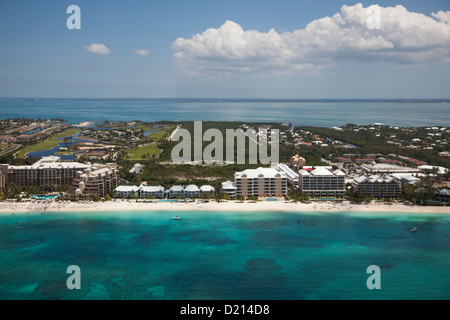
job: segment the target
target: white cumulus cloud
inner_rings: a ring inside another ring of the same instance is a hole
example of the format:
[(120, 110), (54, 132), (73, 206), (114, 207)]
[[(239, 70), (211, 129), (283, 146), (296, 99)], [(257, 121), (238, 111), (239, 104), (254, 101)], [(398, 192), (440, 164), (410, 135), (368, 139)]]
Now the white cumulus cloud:
[(134, 53), (140, 56), (146, 56), (150, 54), (150, 51), (149, 50), (141, 49), (137, 49), (132, 51), (134, 52)]
[(110, 53), (110, 51), (104, 44), (94, 43), (90, 45), (85, 47), (84, 48), (90, 52), (96, 54), (105, 55), (109, 55)]
[[(373, 61), (393, 61), (403, 64), (445, 60), (450, 57), (450, 11), (434, 13), (430, 16), (420, 13), (411, 12), (401, 5), (394, 7), (383, 7), (376, 5), (365, 8), (360, 3), (353, 6), (343, 6), (339, 12), (330, 17), (321, 18), (313, 21), (304, 28), (289, 32), (279, 33), (273, 29), (265, 33), (254, 30), (243, 30), (239, 24), (228, 20), (217, 29), (211, 28), (194, 35), (191, 39), (179, 38), (171, 44), (177, 66), (185, 76), (243, 73), (250, 74), (283, 74), (297, 72), (315, 72), (321, 68), (334, 65), (340, 60)], [(370, 22), (378, 19), (379, 25), (369, 28)]]

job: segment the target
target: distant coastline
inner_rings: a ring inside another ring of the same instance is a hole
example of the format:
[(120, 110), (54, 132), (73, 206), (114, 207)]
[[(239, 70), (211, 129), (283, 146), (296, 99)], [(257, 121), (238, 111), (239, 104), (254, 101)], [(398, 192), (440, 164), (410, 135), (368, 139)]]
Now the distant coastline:
[(94, 98), (56, 97), (0, 97), (0, 101), (43, 101), (47, 100), (52, 101), (64, 100), (75, 101), (129, 101), (127, 100), (136, 101), (163, 101), (188, 102), (384, 102), (407, 103), (450, 103), (450, 98), (385, 98), (331, 98), (327, 99), (321, 98), (182, 98), (125, 98), (127, 97), (119, 98), (112, 98), (98, 97)]
[(447, 126), (450, 121), (449, 105), (450, 99), (278, 99), (184, 98), (110, 98), (0, 98), (0, 119), (15, 118), (42, 118), (46, 119), (57, 118), (66, 119), (70, 125), (86, 121), (134, 121), (138, 119), (149, 121), (234, 121), (290, 123), (297, 125), (332, 127), (352, 123), (360, 125), (366, 125), (374, 123), (383, 123), (387, 125), (407, 127), (414, 127), (440, 125)]

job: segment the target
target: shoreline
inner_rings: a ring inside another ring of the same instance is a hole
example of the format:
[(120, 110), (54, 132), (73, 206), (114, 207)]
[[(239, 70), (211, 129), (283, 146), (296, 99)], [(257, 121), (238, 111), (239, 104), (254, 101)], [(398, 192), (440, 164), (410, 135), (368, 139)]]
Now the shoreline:
[(390, 213), (441, 213), (450, 214), (450, 207), (438, 206), (424, 206), (397, 204), (390, 205), (373, 203), (371, 204), (351, 204), (348, 200), (341, 203), (324, 202), (316, 203), (299, 203), (280, 201), (235, 202), (234, 200), (222, 201), (218, 203), (214, 201), (204, 202), (199, 201), (191, 202), (136, 202), (133, 200), (116, 200), (118, 201), (94, 202), (58, 202), (54, 201), (50, 202), (41, 201), (31, 202), (0, 202), (0, 216), (3, 215), (16, 213), (61, 212), (114, 212), (145, 211), (149, 212), (156, 211), (170, 211), (174, 212), (193, 211), (221, 211), (244, 212), (306, 212), (344, 212), (348, 213), (355, 212)]

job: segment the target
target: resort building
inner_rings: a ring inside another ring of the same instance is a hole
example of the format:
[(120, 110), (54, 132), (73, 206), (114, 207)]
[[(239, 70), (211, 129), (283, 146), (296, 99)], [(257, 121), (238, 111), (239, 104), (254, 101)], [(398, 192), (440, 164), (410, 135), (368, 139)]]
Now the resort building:
[(248, 169), (241, 172), (236, 172), (234, 176), (235, 180), (235, 185), (237, 188), (236, 192), (237, 196), (241, 196), (245, 197), (254, 196), (264, 197), (271, 196), (283, 196), (287, 194), (287, 177), (284, 172), (280, 172), (273, 168), (264, 168), (260, 167), (256, 169)]
[(199, 188), (200, 190), (200, 195), (204, 193), (209, 193), (213, 198), (215, 195), (215, 191), (214, 187), (213, 187), (210, 185), (203, 185)]
[(185, 197), (190, 198), (199, 198), (200, 193), (200, 189), (195, 185), (189, 185), (184, 189)]
[(294, 155), (296, 156), (292, 156), (290, 160), (290, 167), (296, 170), (303, 168), (303, 167), (306, 163), (306, 162), (305, 158), (298, 156), (300, 155)]
[(0, 165), (0, 191), (4, 190), (6, 187), (6, 183), (8, 171), (8, 166), (6, 165)]
[(371, 175), (389, 173), (387, 174), (394, 173), (416, 173), (420, 172), (420, 169), (405, 167), (400, 166), (391, 164), (380, 164), (373, 162), (370, 164), (363, 164), (361, 167), (366, 173)]
[(114, 193), (117, 197), (124, 198), (132, 198), (139, 194), (140, 188), (136, 186), (119, 186), (114, 189)]
[(77, 172), (90, 168), (92, 165), (75, 162), (68, 162), (60, 161), (60, 158), (56, 156), (48, 156), (50, 157), (45, 157), (31, 165), (17, 166), (7, 165), (1, 165), (3, 174), (7, 173), (6, 184), (24, 187), (31, 186), (63, 186), (70, 185), (75, 177)]
[(313, 196), (340, 196), (345, 194), (345, 175), (340, 169), (333, 171), (323, 167), (319, 167), (309, 172), (306, 170), (301, 170), (299, 173), (299, 182), (298, 186), (302, 193)]
[(423, 165), (416, 167), (424, 172), (429, 171), (429, 172), (436, 171), (436, 174), (439, 175), (445, 175), (448, 171), (448, 169), (444, 167), (440, 166)]
[(139, 193), (141, 198), (164, 198), (165, 194), (165, 188), (161, 186), (141, 186), (139, 189)]
[(172, 199), (175, 198), (179, 197), (180, 198), (184, 198), (185, 196), (185, 190), (183, 186), (179, 185), (175, 185), (165, 192), (169, 195), (167, 196)]
[(450, 202), (450, 190), (446, 189), (442, 189), (444, 190), (440, 190), (436, 195), (436, 200), (440, 202), (446, 202), (444, 203)]
[(382, 198), (395, 197), (401, 194), (401, 185), (400, 181), (393, 177), (386, 174), (382, 176), (377, 175), (373, 175), (368, 177), (364, 175), (354, 179), (353, 183), (353, 187), (357, 190), (363, 195), (369, 195), (378, 198)]
[(299, 174), (294, 171), (285, 164), (279, 163), (276, 165), (276, 169), (280, 172), (282, 172), (286, 175), (287, 179), (289, 185), (293, 186), (297, 186), (298, 184), (299, 178)]
[(222, 183), (222, 192), (229, 196), (231, 198), (235, 198), (237, 194), (237, 188), (234, 183), (229, 180), (227, 181)]
[(417, 176), (420, 174), (416, 174), (414, 175), (410, 173), (394, 173), (390, 175), (392, 176), (400, 181), (401, 183), (406, 184), (411, 184), (413, 185), (419, 182), (420, 182), (420, 178)]
[(113, 191), (118, 185), (119, 181), (119, 172), (115, 163), (109, 163), (105, 165), (97, 164), (81, 171), (77, 171), (76, 175), (68, 192), (77, 195), (75, 196), (84, 195), (89, 195), (104, 196), (108, 193)]

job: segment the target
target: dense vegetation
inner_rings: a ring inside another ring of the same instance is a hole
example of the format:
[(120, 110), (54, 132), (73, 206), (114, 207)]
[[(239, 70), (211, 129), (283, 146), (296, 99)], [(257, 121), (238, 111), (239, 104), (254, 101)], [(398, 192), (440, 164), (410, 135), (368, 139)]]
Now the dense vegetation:
[[(357, 152), (361, 154), (375, 154), (379, 153), (384, 155), (393, 154), (401, 155), (422, 160), (432, 165), (436, 165), (450, 168), (450, 158), (441, 157), (437, 154), (443, 150), (438, 147), (432, 150), (414, 149), (402, 148), (396, 145), (386, 143), (386, 136), (394, 133), (388, 128), (380, 128), (381, 136), (377, 137), (372, 131), (362, 131), (356, 132), (348, 130), (340, 131), (329, 128), (319, 127), (303, 127), (295, 128), (305, 130), (353, 144), (358, 146)], [(323, 157), (333, 152), (336, 156), (340, 156), (345, 153), (349, 153), (348, 149), (329, 147), (317, 148), (317, 150)], [(423, 136), (423, 132), (418, 128), (407, 133), (397, 130), (395, 132), (396, 137), (410, 140), (419, 136)]]

